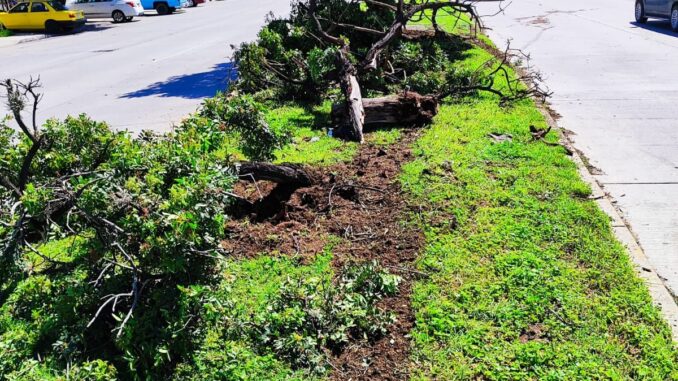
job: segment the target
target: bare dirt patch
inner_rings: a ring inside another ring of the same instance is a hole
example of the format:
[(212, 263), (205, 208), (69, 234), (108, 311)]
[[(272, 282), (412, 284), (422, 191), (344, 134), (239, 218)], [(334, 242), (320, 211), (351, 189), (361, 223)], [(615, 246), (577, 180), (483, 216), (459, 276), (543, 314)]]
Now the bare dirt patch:
[[(231, 237), (223, 246), (238, 257), (250, 257), (272, 252), (282, 255), (295, 255), (309, 259), (322, 250), (330, 235), (341, 237), (337, 246), (333, 247), (335, 269), (339, 272), (345, 263), (376, 260), (385, 268), (403, 277), (399, 295), (381, 301), (379, 307), (396, 314), (397, 320), (386, 336), (374, 342), (360, 341), (352, 344), (331, 359), (332, 371), (330, 380), (400, 380), (408, 378), (409, 342), (407, 336), (415, 322), (410, 303), (411, 283), (417, 272), (411, 269), (424, 240), (422, 233), (407, 223), (409, 206), (403, 196), (398, 179), (402, 164), (410, 160), (412, 156), (409, 146), (416, 137), (416, 130), (405, 131), (400, 141), (389, 146), (363, 145), (352, 162), (321, 169), (307, 169), (315, 184), (288, 192), (271, 184), (241, 184), (235, 191), (255, 202), (268, 198), (265, 209), (251, 214), (247, 222), (235, 222), (230, 225)], [(277, 198), (276, 193), (283, 196), (276, 205), (269, 197)]]

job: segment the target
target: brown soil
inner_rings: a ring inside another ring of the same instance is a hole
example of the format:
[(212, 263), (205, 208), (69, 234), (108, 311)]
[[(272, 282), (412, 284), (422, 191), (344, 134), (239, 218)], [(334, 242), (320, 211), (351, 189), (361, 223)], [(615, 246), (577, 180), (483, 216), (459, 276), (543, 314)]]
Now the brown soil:
[[(332, 371), (330, 380), (402, 380), (408, 377), (409, 347), (408, 334), (413, 326), (414, 318), (410, 302), (412, 279), (418, 273), (411, 268), (423, 243), (423, 234), (407, 223), (409, 207), (402, 194), (398, 180), (401, 166), (412, 157), (409, 147), (415, 137), (416, 131), (405, 131), (400, 142), (384, 147), (364, 144), (352, 162), (321, 169), (308, 169), (315, 185), (294, 190), (289, 197), (289, 191), (277, 189), (271, 184), (258, 184), (258, 189), (250, 184), (241, 184), (234, 190), (254, 203), (266, 197), (266, 209), (250, 215), (249, 223), (233, 222), (230, 227), (232, 239), (224, 242), (225, 248), (240, 257), (250, 257), (271, 252), (283, 255), (297, 255), (304, 261), (309, 260), (324, 249), (329, 235), (342, 237), (339, 244), (333, 248), (334, 260), (333, 265), (338, 272), (346, 263), (376, 260), (390, 271), (404, 277), (398, 296), (382, 300), (380, 307), (397, 315), (397, 321), (386, 336), (374, 342), (359, 342), (351, 344), (331, 360)], [(275, 197), (276, 191), (286, 198), (277, 206), (270, 203), (271, 196)]]
[(524, 330), (519, 339), (521, 343), (526, 343), (530, 341), (534, 341), (545, 342), (545, 338), (546, 334), (544, 326), (541, 322), (536, 324), (532, 324), (528, 326), (526, 330)]

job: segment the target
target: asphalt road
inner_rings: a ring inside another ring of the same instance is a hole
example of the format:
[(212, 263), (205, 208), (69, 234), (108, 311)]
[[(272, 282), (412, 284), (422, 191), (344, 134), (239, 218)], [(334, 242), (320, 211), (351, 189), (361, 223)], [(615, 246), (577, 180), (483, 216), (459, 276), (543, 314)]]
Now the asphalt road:
[(289, 10), (289, 0), (227, 0), (204, 4), (166, 16), (145, 16), (124, 24), (113, 24), (107, 20), (98, 21), (89, 25), (80, 33), (18, 43), (24, 36), (0, 39), (0, 78), (13, 78), (24, 81), (40, 75), (44, 89), (44, 100), (40, 108), (41, 119), (86, 113), (96, 119), (106, 121), (115, 128), (136, 131), (151, 129), (158, 131), (166, 130), (196, 108), (202, 99), (213, 95), (217, 90), (225, 88), (230, 71), (231, 45), (254, 39), (270, 10), (277, 15), (285, 15)]
[[(512, 38), (512, 47), (522, 49), (532, 55), (532, 64), (544, 74), (554, 96), (551, 101), (556, 111), (562, 115), (559, 125), (575, 133), (572, 140), (598, 170), (596, 178), (618, 203), (659, 275), (676, 296), (678, 289), (678, 64), (678, 34), (673, 33), (665, 21), (651, 21), (645, 25), (636, 25), (633, 21), (634, 0), (577, 0), (557, 1), (519, 0), (510, 4), (504, 13), (484, 20), (492, 30), (488, 33), (499, 45)], [(481, 6), (482, 13), (488, 14), (496, 10), (496, 5)]]

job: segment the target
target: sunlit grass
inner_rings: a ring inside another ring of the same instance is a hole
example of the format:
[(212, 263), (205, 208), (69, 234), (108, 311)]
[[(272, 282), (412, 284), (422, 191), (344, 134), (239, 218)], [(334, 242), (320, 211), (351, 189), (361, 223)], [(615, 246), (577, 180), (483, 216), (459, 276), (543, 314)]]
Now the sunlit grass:
[[(677, 356), (669, 328), (653, 305), (645, 285), (637, 278), (623, 247), (615, 240), (608, 218), (588, 196), (590, 192), (563, 148), (532, 140), (528, 126), (546, 127), (544, 119), (531, 100), (526, 100), (510, 108), (500, 108), (495, 96), (482, 95), (456, 104), (443, 105), (434, 123), (414, 146), (415, 160), (404, 167), (401, 179), (404, 188), (425, 212), (420, 223), (427, 235), (427, 244), (418, 262), (418, 269), (431, 275), (415, 284), (412, 300), (416, 315), (416, 326), (413, 332), (413, 379), (476, 380), (580, 380), (584, 379), (641, 380), (664, 380), (678, 377)], [(475, 48), (460, 65), (476, 67), (490, 57), (488, 53)], [(511, 135), (511, 141), (498, 142), (489, 137), (489, 133)], [(547, 136), (550, 143), (558, 140), (557, 132)]]

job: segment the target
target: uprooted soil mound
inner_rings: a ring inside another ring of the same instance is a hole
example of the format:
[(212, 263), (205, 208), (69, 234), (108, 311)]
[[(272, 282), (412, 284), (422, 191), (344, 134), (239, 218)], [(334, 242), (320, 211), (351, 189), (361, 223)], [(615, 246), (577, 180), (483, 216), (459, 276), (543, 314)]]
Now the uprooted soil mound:
[(306, 170), (314, 181), (312, 186), (295, 189), (288, 186), (264, 182), (253, 184), (240, 183), (234, 192), (244, 196), (255, 205), (246, 221), (233, 221), (230, 226), (231, 239), (222, 244), (234, 257), (252, 257), (266, 253), (276, 253), (310, 258), (322, 251), (330, 234), (344, 238), (333, 250), (335, 268), (340, 269), (345, 263), (376, 260), (386, 269), (403, 277), (399, 295), (380, 302), (380, 307), (397, 315), (397, 321), (391, 328), (388, 335), (375, 342), (352, 344), (331, 360), (333, 371), (330, 379), (341, 380), (406, 380), (409, 355), (409, 343), (406, 336), (412, 328), (414, 319), (410, 303), (411, 283), (417, 272), (411, 269), (423, 242), (423, 234), (407, 222), (410, 209), (402, 194), (398, 178), (402, 164), (410, 160), (412, 155), (409, 147), (417, 131), (406, 131), (398, 143), (387, 146), (364, 144), (352, 162), (339, 164), (325, 168), (311, 168)]

